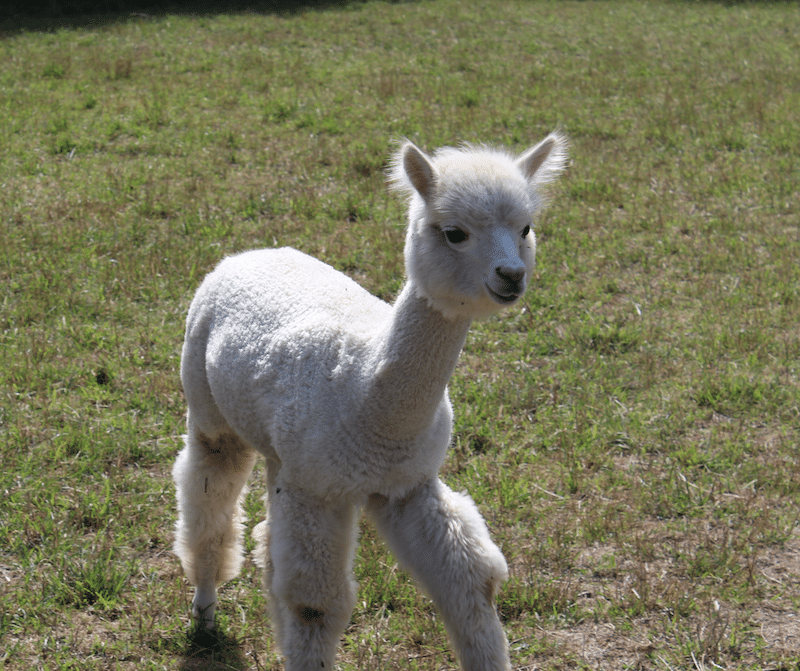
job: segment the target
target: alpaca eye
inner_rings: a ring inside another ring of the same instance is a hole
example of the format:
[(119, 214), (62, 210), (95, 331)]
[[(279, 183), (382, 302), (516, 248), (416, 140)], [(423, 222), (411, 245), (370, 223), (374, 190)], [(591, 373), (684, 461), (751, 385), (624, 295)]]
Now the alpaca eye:
[(522, 237), (525, 238), (527, 237), (530, 232), (531, 229), (530, 225), (526, 225), (522, 232)]
[(444, 230), (445, 237), (449, 243), (454, 244), (458, 244), (463, 242), (468, 239), (468, 234), (460, 228), (449, 228)]

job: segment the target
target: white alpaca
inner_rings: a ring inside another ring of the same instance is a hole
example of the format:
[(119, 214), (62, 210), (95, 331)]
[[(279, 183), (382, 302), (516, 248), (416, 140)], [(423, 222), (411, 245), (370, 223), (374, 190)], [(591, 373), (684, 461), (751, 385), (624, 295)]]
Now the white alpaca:
[(444, 148), (429, 157), (408, 141), (397, 152), (391, 178), (395, 187), (411, 196), (405, 251), (407, 283), (392, 307), (329, 266), (290, 248), (254, 251), (225, 259), (202, 283), (189, 310), (180, 371), (189, 407), (186, 443), (174, 467), (179, 513), (175, 548), (190, 581), (197, 587), (191, 610), (195, 619), (213, 627), (218, 585), (238, 574), (242, 559), (242, 495), (258, 452), (267, 459), (268, 517), (257, 529), (267, 547), (261, 550), (272, 617), (287, 671), (333, 669), (336, 647), (356, 601), (356, 585), (352, 576), (359, 513), (364, 509), (399, 560), (434, 601), (465, 671), (509, 669), (507, 643), (493, 602), (498, 588), (507, 575), (507, 564), (470, 497), (452, 491), (437, 478), (450, 440), (453, 413), (446, 389), (473, 318), (484, 317), (519, 301), (534, 267), (535, 239), (529, 224), (542, 206), (539, 186), (560, 174), (566, 162), (565, 140), (556, 132), (518, 157), (484, 147)]

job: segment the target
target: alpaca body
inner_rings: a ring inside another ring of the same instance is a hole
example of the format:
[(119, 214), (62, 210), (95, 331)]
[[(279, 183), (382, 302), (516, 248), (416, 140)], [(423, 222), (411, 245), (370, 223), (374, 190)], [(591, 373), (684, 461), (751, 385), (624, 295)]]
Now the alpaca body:
[[(208, 438), (233, 433), (252, 449), (281, 460), (279, 483), (300, 487), (324, 500), (345, 499), (364, 506), (369, 495), (403, 496), (414, 486), (438, 473), (449, 443), (452, 411), (445, 389), (470, 324), (465, 319), (450, 323), (410, 291), (400, 298), (396, 309), (409, 313), (410, 320), (403, 320), (408, 339), (414, 340), (413, 328), (438, 344), (422, 357), (406, 357), (389, 342), (399, 334), (392, 326), (393, 309), (335, 269), (294, 249), (250, 251), (224, 260), (199, 289), (189, 313), (181, 374), (196, 428)], [(402, 397), (412, 399), (429, 416), (419, 419), (414, 411), (391, 397), (393, 378), (403, 377), (397, 384), (416, 384), (412, 389), (402, 389)], [(398, 361), (404, 366), (419, 369), (401, 372), (393, 370)], [(424, 396), (434, 396), (437, 402), (424, 404)], [(377, 400), (389, 406), (376, 411)]]
[(434, 600), (464, 671), (509, 670), (507, 643), (493, 601), (509, 569), (470, 497), (452, 492), (438, 477), (450, 439), (453, 413), (446, 389), (473, 318), (484, 317), (517, 302), (525, 290), (534, 265), (535, 239), (529, 224), (541, 207), (538, 187), (561, 171), (566, 157), (563, 138), (554, 134), (518, 157), (485, 148), (444, 149), (430, 158), (409, 142), (397, 154), (392, 176), (395, 186), (410, 196), (405, 253), (407, 283), (392, 307), (325, 264), (291, 248), (254, 251), (225, 259), (203, 282), (190, 306), (180, 372), (189, 407), (187, 437), (173, 469), (179, 510), (175, 548), (195, 592), (191, 610), (195, 619), (213, 627), (218, 586), (238, 573), (242, 560), (242, 497), (257, 454), (265, 456), (267, 468), (267, 519), (254, 529), (276, 636), (288, 671), (333, 669), (337, 644), (355, 605), (356, 587), (352, 574), (359, 516), (363, 512), (383, 536), (402, 565)]

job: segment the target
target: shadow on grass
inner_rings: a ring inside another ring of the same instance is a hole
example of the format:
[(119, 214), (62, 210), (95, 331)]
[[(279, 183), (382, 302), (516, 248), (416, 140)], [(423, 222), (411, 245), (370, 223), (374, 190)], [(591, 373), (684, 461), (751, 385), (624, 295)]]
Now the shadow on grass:
[(23, 31), (49, 31), (65, 28), (98, 27), (118, 22), (156, 18), (168, 14), (203, 16), (237, 13), (258, 13), (286, 15), (317, 9), (345, 9), (355, 4), (368, 4), (369, 0), (171, 0), (164, 2), (157, 0), (4, 0), (0, 5), (0, 37)]
[(250, 665), (242, 652), (240, 643), (237, 639), (215, 629), (209, 630), (203, 627), (193, 627), (187, 634), (185, 647), (183, 653), (184, 660), (179, 668), (183, 671), (189, 671), (235, 669), (242, 670), (250, 668)]

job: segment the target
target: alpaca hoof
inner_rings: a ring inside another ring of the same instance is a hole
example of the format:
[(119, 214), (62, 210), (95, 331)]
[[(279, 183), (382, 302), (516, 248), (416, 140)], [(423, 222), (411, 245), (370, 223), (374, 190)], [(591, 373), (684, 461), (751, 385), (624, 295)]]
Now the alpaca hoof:
[(214, 613), (216, 604), (211, 604), (202, 609), (196, 606), (192, 606), (192, 617), (196, 626), (203, 626), (207, 629), (213, 629), (215, 625), (215, 618)]
[(206, 629), (212, 629), (215, 624), (215, 611), (217, 603), (216, 596), (216, 589), (210, 592), (198, 589), (192, 602), (192, 617), (196, 624), (200, 625), (204, 624)]

